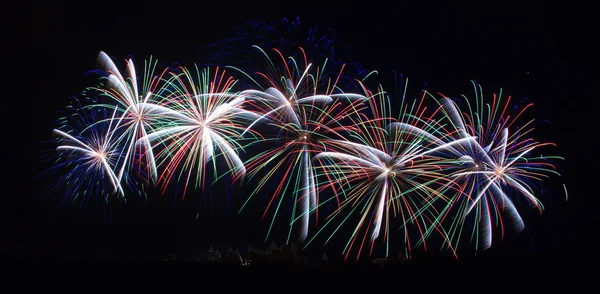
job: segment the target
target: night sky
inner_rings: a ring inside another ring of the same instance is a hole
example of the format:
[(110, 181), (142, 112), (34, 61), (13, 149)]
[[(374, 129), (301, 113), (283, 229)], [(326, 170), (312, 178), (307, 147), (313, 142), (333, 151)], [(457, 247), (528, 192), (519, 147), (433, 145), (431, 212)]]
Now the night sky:
[[(212, 215), (208, 206), (192, 196), (174, 204), (173, 195), (153, 198), (148, 202), (134, 201), (113, 211), (113, 225), (105, 225), (102, 214), (82, 213), (76, 206), (58, 207), (59, 197), (41, 198), (50, 180), (35, 177), (48, 166), (41, 163), (40, 153), (50, 146), (42, 143), (52, 139), (52, 129), (59, 110), (65, 107), (71, 97), (94, 82), (85, 73), (96, 68), (97, 53), (103, 51), (120, 61), (131, 55), (139, 66), (150, 54), (163, 63), (188, 65), (205, 62), (200, 49), (219, 40), (232, 37), (232, 31), (249, 21), (274, 22), (299, 17), (303, 27), (307, 29), (317, 23), (321, 29), (332, 28), (342, 44), (351, 48), (351, 61), (387, 74), (395, 70), (407, 77), (415, 89), (427, 83), (429, 89), (453, 96), (472, 93), (470, 79), (480, 82), (486, 94), (491, 94), (501, 87), (515, 98), (528, 97), (537, 107), (528, 114), (551, 122), (552, 128), (539, 131), (538, 140), (557, 142), (558, 147), (547, 152), (566, 157), (566, 162), (560, 162), (563, 178), (553, 177), (547, 187), (550, 193), (540, 197), (547, 208), (541, 216), (525, 208), (521, 210), (528, 230), (517, 236), (508, 236), (504, 242), (497, 240), (490, 251), (491, 255), (550, 256), (598, 255), (592, 241), (597, 220), (594, 183), (587, 180), (589, 166), (595, 165), (597, 152), (588, 129), (593, 123), (591, 113), (597, 104), (589, 93), (593, 81), (589, 55), (596, 51), (592, 48), (590, 8), (565, 6), (534, 1), (527, 4), (456, 4), (421, 1), (417, 4), (383, 4), (378, 1), (342, 2), (328, 5), (323, 1), (274, 2), (246, 1), (242, 4), (226, 3), (194, 4), (181, 1), (127, 4), (123, 1), (51, 1), (32, 4), (24, 13), (17, 30), (26, 29), (10, 47), (16, 53), (3, 57), (15, 65), (6, 67), (11, 85), (2, 106), (8, 134), (3, 136), (4, 163), (2, 217), (8, 233), (1, 236), (2, 250), (20, 259), (161, 259), (170, 251), (204, 250), (210, 244), (241, 246), (242, 241), (261, 245), (268, 223), (259, 221), (265, 202), (255, 201), (250, 211), (235, 216), (240, 200), (233, 200), (229, 212), (222, 196), (214, 199)], [(312, 246), (310, 250), (340, 252), (335, 244), (327, 247)], [(565, 202), (563, 182), (569, 190), (569, 201)], [(25, 50), (17, 50), (22, 44), (27, 44)]]

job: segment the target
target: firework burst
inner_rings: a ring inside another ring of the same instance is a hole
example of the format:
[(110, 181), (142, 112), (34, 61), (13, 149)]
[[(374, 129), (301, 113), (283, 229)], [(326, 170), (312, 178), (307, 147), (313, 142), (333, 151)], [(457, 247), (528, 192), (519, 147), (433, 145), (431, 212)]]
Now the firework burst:
[(142, 106), (160, 119), (151, 132), (137, 142), (141, 144), (146, 141), (151, 142), (155, 153), (160, 185), (163, 192), (174, 178), (183, 181), (183, 196), (187, 193), (188, 187), (203, 188), (206, 180), (205, 171), (207, 163), (212, 162), (215, 180), (220, 177), (217, 173), (217, 159), (222, 158), (229, 169), (222, 175), (231, 173), (235, 181), (245, 176), (246, 170), (238, 154), (242, 147), (237, 141), (251, 120), (256, 119), (256, 114), (243, 109), (244, 96), (232, 90), (236, 81), (218, 68), (213, 71), (196, 67), (195, 73), (184, 67), (179, 67), (180, 73), (170, 73), (171, 77), (165, 81), (165, 93), (157, 103), (143, 103)]
[[(232, 38), (222, 39), (202, 49), (211, 63), (231, 65), (249, 72), (262, 72), (265, 68), (263, 60), (255, 57), (255, 46), (262, 48), (275, 48), (282, 52), (290, 53), (299, 61), (303, 61), (304, 55), (311, 57), (313, 64), (328, 64), (322, 68), (329, 75), (337, 76), (342, 65), (344, 73), (337, 82), (347, 92), (354, 92), (353, 84), (355, 77), (366, 75), (366, 71), (359, 63), (347, 62), (351, 59), (349, 47), (342, 45), (332, 29), (323, 29), (316, 24), (308, 27), (297, 18), (293, 19), (282, 18), (280, 22), (271, 22), (267, 23), (252, 21), (247, 23), (241, 28), (235, 30)], [(244, 85), (254, 88), (256, 84), (249, 80), (241, 79)], [(302, 51), (298, 52), (298, 47), (303, 47)]]
[[(365, 98), (361, 95), (342, 92), (336, 85), (343, 72), (338, 72), (337, 76), (322, 75), (327, 64), (317, 65), (311, 64), (305, 54), (300, 61), (293, 58), (285, 59), (279, 50), (273, 49), (284, 66), (278, 67), (261, 48), (255, 47), (263, 53), (270, 65), (270, 73), (256, 72), (263, 82), (255, 82), (262, 90), (248, 90), (241, 92), (253, 101), (253, 105), (262, 115), (251, 124), (247, 130), (251, 130), (257, 125), (265, 122), (277, 132), (276, 136), (253, 142), (249, 145), (267, 143), (277, 146), (261, 152), (247, 161), (246, 165), (249, 171), (249, 178), (255, 177), (259, 171), (271, 168), (259, 182), (257, 187), (247, 200), (250, 200), (259, 190), (260, 192), (276, 173), (282, 173), (282, 178), (274, 191), (263, 214), (263, 219), (273, 206), (275, 211), (267, 234), (268, 238), (273, 225), (281, 209), (286, 193), (290, 192), (293, 203), (288, 240), (289, 241), (295, 222), (299, 222), (301, 226), (299, 239), (303, 240), (307, 237), (309, 225), (309, 211), (315, 211), (318, 201), (318, 196), (314, 179), (314, 169), (312, 165), (312, 157), (315, 153), (326, 149), (329, 140), (343, 138), (343, 134), (348, 128), (343, 125), (343, 121), (357, 109), (355, 102)], [(303, 48), (298, 49), (304, 54)]]
[[(533, 129), (534, 119), (530, 120), (521, 125), (517, 124), (523, 113), (534, 105), (530, 103), (522, 107), (508, 108), (512, 101), (510, 96), (503, 101), (502, 92), (493, 95), (493, 100), (491, 104), (485, 102), (481, 86), (473, 81), (475, 92), (475, 105), (471, 105), (466, 97), (456, 102), (444, 96), (440, 100), (444, 111), (450, 122), (450, 133), (454, 134), (455, 138), (474, 137), (478, 139), (452, 149), (456, 162), (455, 168), (449, 175), (453, 182), (459, 185), (458, 192), (448, 198), (448, 205), (441, 214), (441, 220), (448, 219), (450, 224), (447, 232), (449, 240), (454, 240), (454, 247), (458, 247), (458, 240), (470, 214), (474, 219), (472, 236), (478, 239), (477, 245), (487, 249), (492, 245), (492, 228), (499, 225), (503, 237), (507, 222), (517, 231), (524, 230), (524, 224), (515, 204), (519, 195), (540, 212), (544, 209), (541, 202), (534, 194), (537, 185), (551, 174), (558, 174), (552, 160), (561, 158), (550, 156), (531, 156), (533, 151), (544, 146), (555, 146), (555, 144), (538, 142), (529, 137)], [(457, 217), (447, 217), (455, 213), (454, 208), (458, 208)], [(502, 217), (508, 215), (508, 221)]]
[(152, 126), (153, 115), (152, 108), (147, 107), (161, 95), (161, 89), (160, 85), (167, 68), (158, 76), (154, 75), (157, 63), (151, 59), (145, 62), (145, 68), (140, 87), (135, 66), (131, 58), (126, 61), (127, 75), (123, 76), (111, 58), (103, 51), (99, 55), (99, 62), (105, 70), (103, 79), (105, 85), (94, 89), (103, 95), (109, 102), (96, 106), (119, 110), (115, 124), (120, 129), (121, 133), (119, 140), (123, 140), (122, 146), (124, 151), (122, 164), (118, 169), (117, 177), (121, 179), (126, 170), (130, 170), (135, 167), (137, 171), (145, 175), (154, 182), (157, 180), (156, 162), (147, 134)]
[(119, 138), (118, 126), (115, 124), (116, 110), (109, 112), (109, 110), (81, 104), (79, 100), (75, 104), (68, 107), (64, 117), (59, 120), (60, 125), (53, 131), (57, 139), (56, 158), (54, 165), (46, 172), (60, 173), (58, 180), (50, 187), (50, 191), (64, 190), (64, 195), (62, 203), (73, 202), (79, 200), (84, 210), (90, 203), (97, 204), (99, 200), (105, 203), (110, 204), (114, 198), (125, 200), (125, 187), (133, 187), (133, 180), (125, 174), (122, 178), (117, 173), (118, 168), (122, 163), (122, 150)]
[[(444, 172), (446, 163), (440, 155), (447, 149), (464, 143), (472, 138), (459, 139), (446, 143), (437, 136), (440, 128), (432, 118), (437, 112), (426, 116), (427, 108), (423, 106), (424, 95), (410, 104), (403, 99), (399, 119), (391, 117), (391, 102), (388, 96), (380, 86), (376, 94), (364, 87), (372, 116), (368, 117), (364, 112), (360, 114), (354, 125), (359, 127), (357, 131), (352, 130), (348, 140), (337, 140), (333, 142), (340, 151), (327, 151), (319, 153), (316, 157), (320, 171), (319, 175), (323, 180), (319, 186), (332, 188), (339, 207), (328, 219), (317, 235), (344, 211), (349, 212), (326, 241), (327, 243), (354, 213), (360, 216), (358, 221), (344, 250), (347, 258), (355, 244), (359, 243), (357, 257), (361, 254), (366, 240), (371, 244), (371, 252), (375, 241), (383, 232), (387, 255), (389, 247), (390, 221), (396, 217), (401, 218), (400, 227), (404, 232), (407, 254), (412, 246), (408, 225), (413, 224), (419, 233), (419, 240), (425, 240), (435, 227), (436, 212), (434, 206), (443, 190), (437, 186), (445, 187), (446, 178)], [(358, 238), (362, 231), (364, 237)]]

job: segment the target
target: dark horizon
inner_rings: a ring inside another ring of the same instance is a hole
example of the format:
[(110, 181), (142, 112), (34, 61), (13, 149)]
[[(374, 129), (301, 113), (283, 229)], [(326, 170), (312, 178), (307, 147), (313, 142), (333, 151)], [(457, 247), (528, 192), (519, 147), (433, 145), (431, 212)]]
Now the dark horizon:
[[(19, 67), (24, 72), (25, 87), (17, 87), (16, 98), (7, 98), (10, 127), (23, 120), (18, 109), (27, 109), (27, 121), (10, 136), (19, 155), (9, 154), (9, 177), (5, 179), (10, 186), (2, 208), (8, 233), (4, 238), (2, 250), (19, 261), (30, 262), (37, 260), (95, 260), (99, 257), (114, 261), (163, 257), (169, 252), (186, 251), (215, 244), (230, 244), (245, 241), (261, 246), (269, 220), (259, 221), (265, 201), (254, 201), (253, 208), (238, 215), (239, 198), (227, 206), (225, 199), (216, 199), (213, 212), (197, 198), (189, 197), (173, 205), (173, 195), (152, 198), (149, 202), (134, 201), (112, 211), (114, 217), (112, 225), (106, 224), (101, 214), (83, 213), (75, 206), (58, 207), (60, 196), (44, 199), (41, 194), (50, 180), (36, 178), (47, 166), (40, 161), (40, 152), (48, 147), (42, 143), (51, 140), (55, 119), (71, 98), (93, 82), (85, 73), (97, 68), (97, 55), (101, 50), (120, 61), (131, 55), (138, 65), (151, 54), (163, 64), (181, 64), (204, 63), (201, 48), (222, 39), (232, 38), (232, 31), (250, 21), (279, 22), (283, 17), (293, 20), (298, 16), (305, 30), (317, 24), (322, 31), (330, 27), (339, 38), (339, 43), (350, 47), (351, 62), (357, 62), (369, 69), (378, 70), (384, 77), (380, 82), (391, 87), (393, 69), (408, 78), (413, 90), (420, 89), (425, 83), (429, 89), (453, 96), (472, 93), (469, 81), (473, 79), (482, 84), (485, 95), (491, 95), (500, 89), (519, 99), (527, 97), (537, 106), (528, 116), (540, 121), (548, 120), (552, 128), (539, 131), (538, 140), (558, 143), (558, 147), (542, 150), (566, 158), (558, 163), (563, 175), (544, 182), (550, 193), (539, 196), (546, 208), (542, 216), (524, 206), (519, 207), (527, 229), (518, 236), (508, 232), (504, 241), (496, 239), (486, 256), (509, 256), (537, 259), (599, 255), (594, 248), (594, 233), (598, 217), (595, 208), (598, 201), (586, 176), (594, 154), (586, 155), (581, 144), (594, 145), (586, 127), (593, 124), (585, 111), (591, 112), (595, 105), (588, 91), (593, 82), (590, 63), (591, 46), (580, 46), (582, 38), (591, 32), (588, 18), (577, 14), (589, 13), (585, 7), (565, 7), (537, 1), (527, 4), (481, 7), (463, 4), (398, 4), (394, 7), (373, 3), (317, 4), (326, 13), (314, 12), (315, 5), (297, 3), (298, 10), (281, 8), (283, 13), (271, 13), (270, 8), (284, 4), (257, 5), (249, 2), (227, 8), (205, 5), (165, 3), (155, 6), (122, 4), (114, 9), (87, 3), (62, 1), (32, 5), (28, 16), (32, 31), (24, 34), (31, 43), (32, 53), (26, 58), (35, 69)], [(340, 242), (323, 247), (320, 242), (312, 244), (308, 252), (326, 252), (331, 258), (345, 244), (346, 236), (340, 234)], [(463, 242), (463, 255), (473, 251), (474, 246)], [(275, 234), (277, 244), (282, 244), (285, 237)], [(569, 198), (566, 202), (562, 184), (566, 184)], [(225, 22), (217, 10), (230, 16)], [(223, 192), (216, 187), (213, 196)]]

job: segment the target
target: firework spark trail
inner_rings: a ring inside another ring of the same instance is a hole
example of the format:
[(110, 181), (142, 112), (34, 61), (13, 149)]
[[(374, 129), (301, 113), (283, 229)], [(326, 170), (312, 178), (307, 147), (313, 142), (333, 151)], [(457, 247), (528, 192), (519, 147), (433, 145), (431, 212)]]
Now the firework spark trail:
[(158, 150), (156, 154), (157, 168), (161, 170), (159, 180), (164, 194), (168, 185), (179, 170), (177, 178), (184, 181), (184, 198), (189, 186), (193, 184), (195, 188), (204, 188), (206, 164), (212, 161), (214, 167), (215, 180), (219, 178), (216, 168), (216, 161), (221, 155), (229, 169), (225, 174), (232, 173), (235, 181), (245, 176), (245, 168), (238, 154), (242, 147), (237, 141), (249, 123), (257, 117), (254, 113), (243, 109), (245, 97), (232, 90), (236, 81), (217, 68), (213, 73), (208, 68), (202, 69), (196, 68), (196, 77), (186, 68), (180, 66), (181, 74), (171, 73), (172, 77), (166, 81), (166, 92), (156, 104), (143, 103), (142, 106), (166, 121), (138, 141), (138, 144), (146, 140), (152, 143), (153, 149)]
[(403, 103), (398, 121), (390, 116), (391, 106), (389, 96), (380, 88), (376, 94), (364, 87), (365, 95), (368, 99), (372, 118), (362, 113), (354, 123), (360, 128), (348, 137), (354, 141), (338, 140), (331, 142), (337, 144), (340, 151), (319, 153), (315, 158), (319, 163), (320, 176), (327, 178), (320, 185), (335, 188), (335, 196), (344, 198), (338, 210), (331, 215), (325, 226), (311, 239), (309, 243), (329, 224), (341, 214), (342, 209), (350, 209), (349, 213), (326, 241), (327, 243), (345, 223), (354, 212), (360, 214), (360, 219), (344, 249), (347, 258), (363, 226), (368, 223), (364, 236), (359, 246), (357, 259), (363, 250), (363, 246), (368, 234), (372, 252), (374, 242), (383, 230), (387, 254), (389, 247), (390, 218), (401, 217), (407, 251), (412, 247), (406, 224), (413, 223), (424, 240), (431, 231), (426, 225), (436, 218), (432, 206), (437, 200), (440, 191), (434, 188), (434, 184), (441, 184), (446, 178), (440, 170), (443, 161), (435, 154), (474, 139), (469, 137), (445, 143), (430, 131), (436, 129), (434, 120), (416, 120), (414, 115), (426, 113), (422, 104), (423, 96), (411, 105)]
[(244, 206), (258, 191), (262, 190), (271, 177), (282, 167), (286, 167), (283, 178), (273, 194), (263, 214), (263, 219), (274, 203), (278, 199), (266, 239), (268, 238), (287, 191), (292, 190), (293, 208), (288, 236), (288, 242), (295, 222), (299, 221), (301, 225), (299, 240), (305, 240), (307, 236), (311, 211), (315, 211), (318, 201), (318, 193), (314, 178), (314, 169), (312, 163), (312, 154), (327, 148), (327, 142), (333, 138), (343, 139), (342, 133), (349, 129), (341, 124), (346, 118), (357, 110), (356, 101), (367, 98), (362, 95), (342, 92), (336, 85), (343, 73), (340, 72), (335, 76), (323, 75), (327, 63), (318, 66), (311, 64), (301, 48), (303, 63), (290, 57), (288, 63), (279, 50), (272, 49), (281, 58), (282, 68), (278, 68), (262, 49), (256, 47), (267, 58), (271, 72), (255, 74), (264, 79), (265, 83), (255, 82), (264, 90), (248, 90), (241, 92), (255, 102), (261, 116), (248, 126), (247, 131), (251, 130), (261, 123), (265, 123), (276, 129), (279, 134), (276, 138), (271, 138), (251, 143), (256, 144), (266, 141), (280, 146), (264, 151), (248, 160), (246, 164), (251, 178), (272, 163), (276, 166), (262, 178)]
[[(502, 213), (506, 213), (517, 231), (524, 230), (524, 224), (514, 202), (517, 195), (521, 195), (541, 213), (543, 209), (542, 203), (535, 195), (531, 182), (540, 182), (551, 173), (557, 174), (555, 165), (549, 161), (559, 157), (532, 157), (528, 155), (535, 149), (554, 144), (537, 142), (527, 137), (533, 130), (531, 120), (520, 126), (511, 134), (512, 127), (532, 104), (527, 105), (514, 114), (509, 112), (510, 96), (503, 102), (502, 91), (494, 97), (491, 105), (485, 103), (480, 85), (473, 82), (475, 90), (475, 100), (476, 104), (474, 110), (464, 96), (462, 102), (466, 105), (465, 109), (460, 109), (455, 101), (443, 96), (440, 103), (450, 123), (451, 132), (458, 138), (469, 136), (478, 137), (473, 142), (459, 146), (452, 150), (457, 163), (455, 170), (449, 173), (450, 178), (461, 187), (458, 192), (448, 198), (448, 204), (440, 216), (440, 222), (447, 218), (452, 220), (448, 229), (448, 239), (454, 240), (456, 248), (468, 215), (474, 212), (476, 220), (472, 236), (478, 235), (477, 246), (481, 245), (485, 250), (492, 245), (492, 229), (494, 225), (500, 226), (502, 239), (505, 233), (505, 222), (502, 217)], [(453, 215), (455, 207), (459, 209), (459, 215), (454, 218), (448, 216)]]

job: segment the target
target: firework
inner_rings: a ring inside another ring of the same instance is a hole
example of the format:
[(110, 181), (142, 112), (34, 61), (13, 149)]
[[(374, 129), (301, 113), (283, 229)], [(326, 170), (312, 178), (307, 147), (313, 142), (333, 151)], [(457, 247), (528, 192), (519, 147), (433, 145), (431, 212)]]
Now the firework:
[(263, 170), (270, 169), (262, 179), (258, 182), (257, 186), (244, 205), (259, 191), (263, 190), (266, 184), (272, 181), (273, 176), (278, 172), (283, 175), (273, 193), (263, 214), (263, 219), (273, 206), (275, 211), (267, 235), (267, 239), (282, 206), (289, 193), (293, 202), (288, 242), (295, 222), (301, 222), (299, 239), (304, 240), (307, 236), (309, 224), (309, 213), (317, 207), (318, 197), (314, 180), (314, 170), (312, 164), (312, 155), (327, 148), (328, 140), (343, 138), (343, 134), (348, 128), (343, 125), (344, 120), (356, 110), (355, 102), (365, 98), (363, 95), (344, 93), (337, 88), (337, 83), (342, 72), (335, 76), (322, 75), (327, 64), (313, 66), (304, 55), (301, 61), (291, 58), (287, 62), (279, 50), (272, 49), (281, 59), (283, 66), (278, 67), (261, 48), (255, 47), (261, 51), (272, 66), (269, 73), (257, 72), (257, 76), (261, 77), (264, 82), (255, 82), (262, 90), (248, 90), (241, 92), (252, 100), (254, 106), (262, 115), (249, 126), (248, 131), (264, 123), (276, 130), (277, 135), (253, 142), (250, 145), (267, 143), (274, 147), (261, 152), (247, 161), (246, 166), (249, 171), (249, 180)]
[(138, 141), (138, 145), (148, 140), (154, 150), (161, 188), (164, 194), (168, 183), (175, 179), (183, 182), (183, 196), (187, 193), (188, 187), (203, 188), (206, 180), (205, 173), (207, 163), (213, 162), (215, 180), (220, 177), (217, 174), (217, 159), (221, 156), (229, 169), (224, 174), (232, 173), (234, 179), (241, 179), (245, 174), (245, 168), (237, 152), (243, 147), (237, 141), (251, 120), (256, 118), (255, 114), (241, 108), (246, 98), (233, 90), (236, 81), (218, 68), (212, 72), (209, 68), (202, 69), (195, 67), (195, 73), (184, 67), (179, 67), (180, 73), (170, 73), (172, 77), (165, 80), (165, 93), (157, 103), (143, 103), (142, 106), (155, 116), (160, 117), (159, 121), (148, 134)]
[[(437, 202), (442, 190), (435, 188), (442, 185), (446, 178), (443, 172), (446, 163), (438, 154), (453, 146), (462, 144), (473, 138), (468, 137), (446, 143), (436, 135), (440, 128), (432, 118), (435, 112), (429, 116), (425, 115), (427, 108), (423, 106), (424, 95), (410, 104), (403, 99), (398, 120), (391, 116), (391, 100), (381, 87), (374, 93), (365, 87), (364, 91), (369, 99), (370, 117), (362, 112), (355, 124), (359, 129), (350, 131), (349, 141), (336, 139), (334, 143), (341, 151), (327, 151), (319, 153), (316, 157), (320, 171), (319, 176), (325, 180), (319, 185), (333, 189), (335, 201), (339, 202), (339, 208), (328, 219), (317, 235), (344, 211), (348, 212), (345, 217), (327, 240), (328, 242), (353, 214), (361, 215), (344, 250), (347, 258), (355, 244), (360, 243), (357, 256), (361, 254), (365, 241), (369, 241), (372, 251), (374, 242), (383, 232), (387, 253), (389, 248), (390, 220), (396, 217), (400, 218), (400, 226), (404, 231), (407, 253), (412, 246), (408, 228), (409, 223), (415, 225), (422, 241), (432, 232), (429, 224), (434, 227), (436, 216), (433, 204)], [(364, 231), (363, 237), (359, 239), (360, 231)]]
[[(509, 108), (511, 97), (504, 99), (501, 92), (493, 95), (492, 103), (486, 103), (481, 86), (473, 81), (475, 92), (475, 105), (472, 105), (466, 97), (456, 102), (444, 96), (440, 100), (444, 111), (450, 122), (448, 130), (455, 138), (476, 137), (477, 139), (451, 149), (456, 160), (455, 169), (447, 175), (459, 186), (458, 192), (448, 195), (448, 204), (441, 214), (441, 221), (447, 220), (450, 224), (447, 232), (449, 240), (454, 240), (454, 247), (458, 247), (458, 240), (469, 215), (474, 216), (472, 236), (478, 239), (477, 245), (486, 249), (492, 245), (492, 228), (499, 225), (503, 237), (506, 222), (518, 231), (524, 230), (524, 224), (515, 204), (516, 196), (520, 196), (541, 212), (543, 208), (541, 201), (534, 195), (536, 185), (551, 174), (557, 174), (555, 165), (550, 161), (560, 157), (531, 156), (534, 150), (544, 146), (554, 146), (554, 143), (541, 143), (529, 138), (533, 129), (533, 119), (519, 125), (519, 117), (534, 104), (528, 104), (521, 108), (517, 106)], [(504, 219), (503, 215), (508, 217), (508, 221)]]
[(146, 174), (152, 182), (157, 180), (156, 162), (147, 134), (151, 127), (155, 114), (148, 105), (159, 99), (162, 90), (160, 85), (166, 70), (159, 76), (154, 75), (157, 63), (151, 59), (145, 62), (145, 68), (140, 87), (135, 66), (131, 58), (126, 61), (127, 74), (124, 78), (110, 57), (105, 52), (100, 52), (99, 61), (105, 70), (104, 75), (101, 80), (105, 81), (104, 87), (93, 88), (104, 96), (108, 102), (96, 106), (119, 110), (115, 124), (120, 130), (121, 136), (124, 160), (118, 170), (117, 176), (119, 180), (123, 177), (124, 172), (135, 167), (137, 171)]
[(131, 179), (126, 175), (121, 179), (116, 172), (122, 161), (122, 149), (120, 145), (118, 129), (114, 119), (118, 110), (110, 112), (106, 109), (95, 108), (88, 105), (83, 105), (78, 101), (73, 105), (68, 107), (65, 116), (59, 120), (60, 126), (53, 130), (57, 139), (56, 160), (48, 172), (60, 173), (59, 178), (49, 190), (55, 191), (61, 188), (64, 189), (64, 195), (63, 202), (71, 202), (80, 199), (82, 207), (87, 207), (89, 203), (101, 200), (106, 203), (110, 203), (114, 198), (123, 199), (125, 195), (125, 186), (133, 185)]
[[(354, 80), (360, 76), (364, 76), (367, 72), (359, 63), (349, 62), (351, 58), (350, 49), (338, 42), (338, 38), (332, 29), (322, 29), (318, 25), (306, 26), (299, 18), (291, 19), (284, 18), (280, 21), (268, 23), (253, 21), (247, 23), (241, 28), (236, 29), (230, 38), (220, 40), (206, 47), (202, 48), (208, 61), (220, 65), (228, 65), (243, 69), (247, 72), (263, 72), (265, 68), (262, 58), (255, 58), (255, 47), (266, 48), (275, 48), (282, 52), (290, 54), (295, 60), (304, 61), (304, 56), (310, 56), (313, 64), (328, 64), (322, 68), (326, 74), (336, 76), (343, 66), (344, 73), (336, 83), (347, 92), (353, 92), (359, 90), (354, 88)], [(240, 82), (245, 86), (253, 88), (257, 85), (249, 79), (240, 78)], [(302, 47), (303, 51), (298, 51), (298, 47)]]

